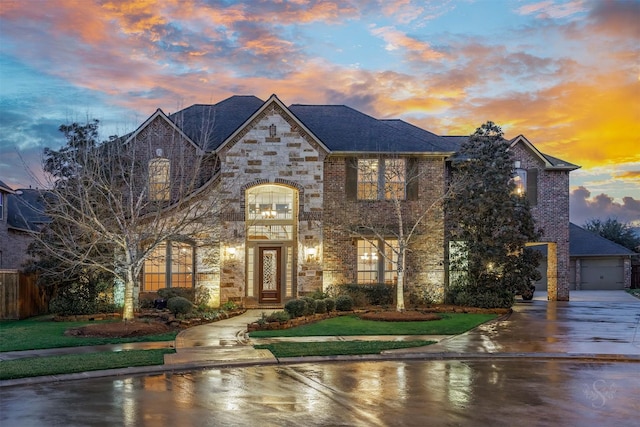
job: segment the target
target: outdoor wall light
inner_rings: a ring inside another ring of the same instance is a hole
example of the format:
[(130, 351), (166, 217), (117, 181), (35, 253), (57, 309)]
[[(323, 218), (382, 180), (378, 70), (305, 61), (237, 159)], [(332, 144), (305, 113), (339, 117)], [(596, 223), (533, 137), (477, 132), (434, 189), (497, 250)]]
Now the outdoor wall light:
[(312, 248), (306, 248), (305, 252), (306, 254), (306, 258), (307, 262), (315, 261), (317, 258), (317, 251), (315, 247), (310, 247)]
[(236, 253), (236, 248), (234, 247), (229, 247), (226, 249), (227, 257), (230, 259), (235, 259)]

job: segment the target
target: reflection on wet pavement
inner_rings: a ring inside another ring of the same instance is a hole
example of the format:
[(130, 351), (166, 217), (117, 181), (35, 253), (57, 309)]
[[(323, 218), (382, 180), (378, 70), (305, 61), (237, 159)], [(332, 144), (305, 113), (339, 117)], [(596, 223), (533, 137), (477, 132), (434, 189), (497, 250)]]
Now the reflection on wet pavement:
[(395, 426), (461, 425), (478, 426), (510, 426), (517, 424), (548, 426), (606, 425), (627, 426), (636, 425), (638, 412), (637, 398), (640, 394), (640, 371), (637, 363), (584, 363), (573, 361), (539, 361), (522, 359), (495, 361), (466, 361), (352, 362), (316, 365), (268, 366), (237, 369), (215, 369), (182, 374), (170, 374), (112, 379), (99, 379), (1, 389), (0, 424), (4, 426), (38, 426), (42, 425), (93, 426), (111, 425), (140, 426), (174, 425), (185, 426)]

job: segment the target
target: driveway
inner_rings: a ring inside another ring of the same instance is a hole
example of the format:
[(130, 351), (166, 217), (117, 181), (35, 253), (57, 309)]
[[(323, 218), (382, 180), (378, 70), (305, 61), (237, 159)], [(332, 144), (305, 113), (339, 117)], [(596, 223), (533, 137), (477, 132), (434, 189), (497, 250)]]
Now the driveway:
[(623, 291), (571, 291), (569, 302), (546, 301), (546, 295), (536, 295), (533, 301), (517, 303), (511, 315), (502, 320), (485, 324), (467, 333), (446, 339), (435, 345), (419, 349), (408, 349), (404, 352), (453, 353), (481, 354), (486, 353), (523, 353), (531, 356), (560, 354), (580, 356), (594, 356), (615, 359), (623, 359), (627, 356), (637, 360), (640, 356), (640, 300)]

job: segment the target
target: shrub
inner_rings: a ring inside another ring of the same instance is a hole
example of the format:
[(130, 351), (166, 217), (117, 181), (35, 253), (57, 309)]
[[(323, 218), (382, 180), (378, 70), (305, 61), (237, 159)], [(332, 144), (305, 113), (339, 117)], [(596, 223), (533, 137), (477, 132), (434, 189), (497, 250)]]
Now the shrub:
[(515, 303), (515, 297), (513, 293), (505, 289), (486, 289), (454, 287), (447, 292), (447, 301), (456, 305), (463, 306), (485, 308), (509, 308)]
[(189, 314), (193, 309), (193, 303), (184, 297), (176, 296), (168, 299), (167, 304), (167, 308), (175, 315), (181, 314), (184, 315)]
[(327, 312), (330, 312), (335, 310), (335, 300), (331, 298), (326, 298), (323, 300), (325, 303)]
[(339, 295), (336, 299), (335, 303), (336, 309), (336, 310), (341, 311), (349, 311), (353, 310), (354, 302), (352, 297), (348, 295)]
[(195, 288), (179, 287), (175, 287), (173, 288), (163, 288), (158, 290), (157, 292), (160, 298), (168, 300), (174, 297), (183, 297), (191, 302), (195, 302), (196, 290)]
[(284, 308), (287, 313), (293, 318), (300, 317), (304, 315), (306, 308), (307, 302), (301, 299), (288, 300), (285, 304)]
[(238, 306), (234, 301), (230, 300), (229, 300), (222, 304), (221, 308), (226, 311), (229, 311), (234, 310), (238, 308)]
[(371, 305), (389, 305), (393, 304), (395, 293), (395, 286), (382, 283), (376, 284), (347, 284), (338, 286), (331, 291), (335, 292), (339, 292), (339, 295), (350, 295), (354, 302), (354, 305), (359, 307)]
[(59, 289), (49, 303), (49, 309), (51, 313), (62, 315), (74, 315), (116, 312), (120, 309), (113, 302), (113, 285), (108, 281), (98, 281), (77, 282), (67, 285)]
[(290, 314), (285, 311), (274, 311), (274, 312), (267, 316), (266, 319), (267, 322), (285, 322), (289, 320), (290, 318)]
[(328, 295), (320, 289), (316, 289), (313, 294), (309, 295), (312, 296), (310, 297), (316, 300), (320, 300), (324, 299), (328, 297)]
[(309, 316), (315, 314), (316, 310), (316, 300), (311, 297), (306, 296), (301, 299), (305, 301), (306, 305), (304, 312), (304, 316)]
[(194, 304), (201, 309), (205, 309), (209, 304), (211, 293), (210, 289), (204, 286), (199, 286), (195, 288), (194, 299)]
[(324, 299), (318, 299), (320, 300), (316, 300), (316, 303), (315, 312), (318, 313), (322, 314), (327, 312), (327, 307), (326, 300)]

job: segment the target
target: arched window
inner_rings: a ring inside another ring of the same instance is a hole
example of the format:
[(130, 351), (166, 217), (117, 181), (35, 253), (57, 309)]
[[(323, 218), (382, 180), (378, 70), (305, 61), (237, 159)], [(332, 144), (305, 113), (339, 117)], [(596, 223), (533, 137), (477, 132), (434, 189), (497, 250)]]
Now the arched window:
[(293, 228), (295, 216), (294, 207), (294, 201), (295, 191), (287, 187), (267, 184), (248, 189), (246, 193), (246, 218), (248, 229), (248, 240), (274, 240), (285, 241), (293, 239)]

